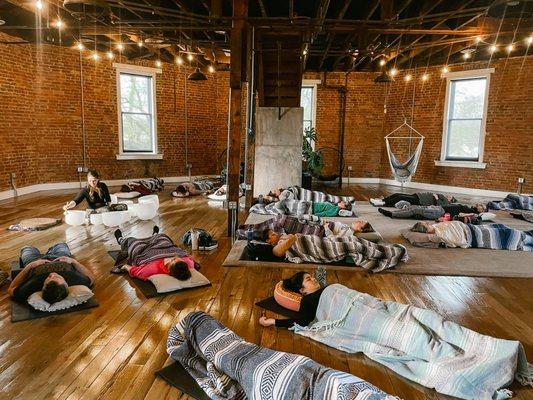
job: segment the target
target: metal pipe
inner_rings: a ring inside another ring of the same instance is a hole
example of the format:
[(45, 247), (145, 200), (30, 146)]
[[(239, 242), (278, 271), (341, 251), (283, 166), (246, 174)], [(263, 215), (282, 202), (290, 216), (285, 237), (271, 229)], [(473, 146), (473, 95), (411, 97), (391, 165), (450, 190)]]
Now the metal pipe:
[(82, 134), (83, 150), (82, 155), (84, 172), (87, 167), (86, 160), (86, 139), (85, 124), (84, 101), (84, 83), (83, 62), (82, 53), (80, 50), (79, 55), (80, 75), (81, 109), (81, 126)]
[(247, 102), (247, 109), (246, 132), (245, 141), (244, 178), (244, 182), (246, 186), (248, 183), (247, 168), (248, 170), (248, 156), (249, 136), (253, 135), (253, 125), (254, 103), (254, 96), (255, 76), (254, 72), (255, 66), (255, 54), (253, 49), (255, 41), (255, 30), (253, 26), (251, 29), (251, 48), (252, 46), (250, 65), (250, 77), (248, 81)]

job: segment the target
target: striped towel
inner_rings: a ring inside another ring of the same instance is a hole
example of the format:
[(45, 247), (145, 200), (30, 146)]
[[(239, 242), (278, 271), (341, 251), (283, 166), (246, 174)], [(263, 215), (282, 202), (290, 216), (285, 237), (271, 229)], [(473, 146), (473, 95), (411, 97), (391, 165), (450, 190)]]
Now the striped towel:
[(283, 191), (280, 196), (279, 195), (280, 200), (284, 198), (291, 198), (297, 200), (303, 200), (313, 202), (329, 202), (334, 204), (338, 204), (339, 202), (344, 201), (352, 203), (355, 202), (355, 198), (351, 196), (338, 196), (329, 194), (319, 191), (314, 191), (310, 190), (297, 186), (292, 186)]
[(526, 233), (520, 230), (514, 229), (502, 224), (477, 225), (467, 224), (471, 234), (471, 247), (478, 248), (483, 248), (499, 250), (523, 250), (526, 237)]

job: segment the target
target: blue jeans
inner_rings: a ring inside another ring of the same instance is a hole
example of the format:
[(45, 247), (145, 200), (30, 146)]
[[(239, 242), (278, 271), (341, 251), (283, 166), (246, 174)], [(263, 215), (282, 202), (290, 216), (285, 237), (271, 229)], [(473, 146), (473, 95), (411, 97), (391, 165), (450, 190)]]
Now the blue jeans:
[(26, 246), (21, 249), (19, 262), (22, 269), (23, 268), (30, 263), (36, 260), (41, 259), (53, 260), (59, 257), (64, 256), (73, 257), (67, 244), (63, 242), (61, 242), (49, 248), (44, 255), (36, 247), (30, 246)]

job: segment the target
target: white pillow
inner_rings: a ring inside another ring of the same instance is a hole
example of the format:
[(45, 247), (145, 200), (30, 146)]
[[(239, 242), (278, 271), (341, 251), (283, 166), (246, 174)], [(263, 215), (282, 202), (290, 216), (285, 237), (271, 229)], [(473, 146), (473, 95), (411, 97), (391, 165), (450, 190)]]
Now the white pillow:
[(484, 212), (480, 214), (482, 222), (483, 221), (492, 221), (496, 218), (496, 214), (489, 212)]
[(66, 309), (86, 302), (95, 295), (86, 285), (73, 285), (68, 288), (69, 293), (67, 297), (61, 301), (50, 304), (42, 298), (42, 291), (36, 292), (29, 296), (27, 303), (37, 310), (41, 311), (50, 312)]
[(157, 293), (165, 293), (178, 290), (206, 285), (210, 283), (210, 281), (198, 271), (194, 269), (195, 270), (190, 270), (191, 276), (187, 281), (181, 281), (169, 275), (165, 274), (159, 274), (153, 275), (148, 278), (154, 285), (156, 288)]
[(117, 198), (126, 199), (130, 199), (135, 198), (140, 196), (140, 192), (135, 191), (132, 191), (128, 192), (118, 192), (114, 194)]

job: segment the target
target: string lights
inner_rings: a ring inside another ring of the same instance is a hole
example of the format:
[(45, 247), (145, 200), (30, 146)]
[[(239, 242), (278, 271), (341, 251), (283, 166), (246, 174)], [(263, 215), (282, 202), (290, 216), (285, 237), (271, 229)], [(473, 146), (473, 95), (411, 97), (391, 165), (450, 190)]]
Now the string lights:
[(178, 65), (182, 65), (183, 64), (183, 60), (181, 56), (177, 56), (176, 58), (176, 62)]
[(424, 80), (424, 82), (427, 81), (429, 78), (429, 74), (425, 73), (424, 73), (421, 78), (423, 82)]
[(528, 46), (529, 47), (533, 42), (533, 36), (530, 36), (525, 40)]
[(163, 65), (162, 64), (160, 60), (156, 60), (155, 65), (157, 65), (155, 66), (159, 68)]
[(114, 57), (114, 53), (112, 51), (108, 51), (106, 54), (108, 59), (113, 59)]
[(406, 74), (408, 75), (405, 75), (404, 80), (407, 82), (411, 81), (412, 77), (410, 74)]
[(497, 51), (497, 46), (495, 45), (491, 45), (489, 48), (489, 52), (493, 54), (494, 53)]
[(37, 0), (35, 3), (35, 4), (36, 7), (39, 11), (43, 9), (44, 5), (42, 1), (41, 0)]
[(384, 59), (380, 59), (379, 64), (382, 68), (386, 63), (386, 60)]
[(143, 43), (142, 38), (137, 44), (139, 48), (142, 48), (143, 47)]
[(305, 50), (304, 48), (303, 53), (304, 56), (308, 54), (308, 52), (306, 48)]
[(92, 55), (92, 57), (94, 61), (98, 61), (100, 58), (99, 54), (95, 51)]
[(215, 69), (213, 65), (209, 65), (208, 69), (209, 73), (214, 73), (215, 71)]
[(513, 44), (509, 44), (506, 48), (507, 52), (510, 53), (514, 50), (514, 46)]
[(441, 71), (443, 72), (441, 73), (447, 73), (449, 72), (449, 68), (446, 66), (444, 66)]
[(116, 49), (121, 52), (122, 51), (124, 50), (124, 44), (120, 43), (119, 42), (116, 46)]
[(194, 57), (190, 52), (187, 56), (188, 61), (193, 61)]
[(84, 50), (85, 47), (82, 42), (78, 42), (76, 46), (77, 49), (81, 51)]
[(393, 77), (397, 75), (398, 74), (398, 70), (396, 68), (392, 68), (389, 72), (389, 75)]
[(60, 19), (56, 20), (53, 24), (57, 29), (61, 30), (65, 26), (64, 22)]

